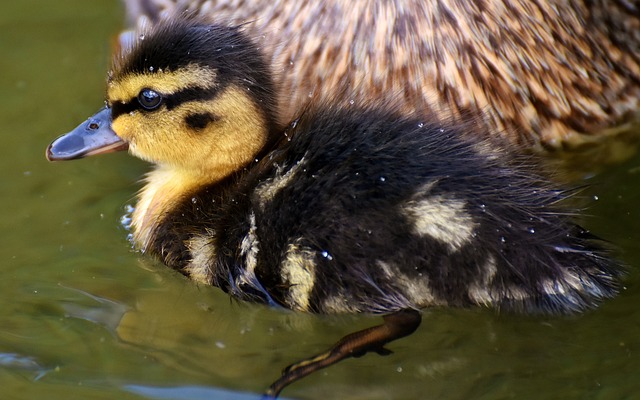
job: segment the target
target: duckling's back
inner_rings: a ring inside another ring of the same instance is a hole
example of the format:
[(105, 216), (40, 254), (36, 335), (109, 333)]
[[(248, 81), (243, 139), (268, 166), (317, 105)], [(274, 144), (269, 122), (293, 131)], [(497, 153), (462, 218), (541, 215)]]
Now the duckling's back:
[[(361, 110), (354, 108), (309, 110), (287, 128), (280, 144), (245, 174), (223, 185), (201, 191), (173, 212), (187, 230), (202, 223), (202, 204), (215, 204), (211, 219), (197, 232), (181, 233), (191, 253), (176, 267), (198, 280), (219, 286), (240, 298), (280, 304), (288, 308), (316, 312), (389, 312), (413, 307), (482, 305), (537, 311), (564, 312), (582, 310), (615, 293), (619, 271), (597, 239), (570, 221), (567, 210), (557, 205), (566, 194), (549, 188), (527, 163), (506, 154), (497, 143), (464, 138), (464, 129), (478, 129), (476, 125), (435, 124), (377, 109)], [(174, 241), (156, 242), (154, 247), (166, 251)]]

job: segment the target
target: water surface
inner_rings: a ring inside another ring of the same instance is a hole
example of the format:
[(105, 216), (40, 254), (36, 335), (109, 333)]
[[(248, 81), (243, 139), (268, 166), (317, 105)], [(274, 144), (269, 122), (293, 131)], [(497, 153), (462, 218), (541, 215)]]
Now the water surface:
[[(0, 16), (0, 108), (2, 192), (0, 199), (1, 256), (0, 303), (0, 397), (4, 399), (153, 399), (256, 398), (279, 374), (280, 369), (295, 360), (321, 351), (343, 334), (380, 322), (375, 318), (364, 316), (321, 317), (297, 314), (232, 301), (217, 289), (199, 286), (131, 251), (119, 219), (140, 185), (136, 182), (148, 166), (123, 154), (96, 157), (74, 162), (50, 164), (44, 158), (44, 148), (54, 137), (74, 127), (102, 105), (111, 40), (121, 27), (123, 11), (116, 0), (91, 1), (73, 0), (56, 1), (30, 0), (3, 4)], [(640, 399), (640, 288), (639, 284), (640, 255), (640, 156), (589, 181), (594, 185), (583, 194), (593, 199), (584, 225), (617, 245), (630, 269), (622, 294), (591, 313), (570, 317), (542, 317), (499, 315), (489, 310), (430, 310), (416, 334), (388, 346), (396, 353), (386, 357), (373, 355), (348, 361), (303, 380), (284, 391), (287, 397), (306, 399), (340, 398), (345, 399)]]

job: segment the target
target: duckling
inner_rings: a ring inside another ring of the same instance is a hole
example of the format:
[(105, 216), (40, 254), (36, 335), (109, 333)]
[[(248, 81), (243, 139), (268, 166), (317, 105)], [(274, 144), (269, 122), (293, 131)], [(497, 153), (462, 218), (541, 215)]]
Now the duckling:
[(282, 124), (292, 120), (300, 111), (300, 105), (321, 98), (334, 99), (341, 94), (355, 98), (376, 98), (381, 103), (396, 100), (399, 93), (403, 112), (435, 113), (442, 117), (459, 119), (471, 113), (487, 128), (472, 130), (478, 134), (500, 135), (519, 145), (509, 149), (525, 149), (543, 154), (554, 168), (563, 168), (567, 178), (578, 178), (602, 164), (623, 160), (636, 153), (640, 130), (640, 7), (636, 1), (570, 1), (509, 0), (482, 2), (447, 0), (356, 2), (345, 0), (308, 1), (282, 0), (219, 1), (211, 0), (125, 0), (129, 25), (148, 25), (171, 16), (175, 11), (187, 8), (209, 18), (222, 18), (243, 24), (250, 34), (261, 39), (259, 44), (272, 65), (277, 66), (276, 84), (288, 94), (279, 103)]
[(277, 91), (267, 59), (243, 28), (230, 24), (209, 24), (193, 16), (160, 22), (115, 59), (107, 80), (106, 107), (69, 133), (55, 140), (47, 149), (48, 160), (66, 160), (124, 149), (155, 166), (147, 177), (132, 216), (133, 239), (137, 247), (198, 283), (219, 287), (236, 298), (310, 313), (372, 313), (384, 315), (384, 324), (345, 337), (328, 352), (291, 366), (270, 390), (274, 396), (294, 380), (348, 357), (372, 351), (385, 354), (384, 344), (413, 332), (420, 323), (419, 309), (437, 306), (484, 306), (528, 312), (562, 313), (583, 311), (616, 294), (621, 269), (598, 239), (572, 221), (575, 211), (560, 204), (569, 192), (550, 186), (547, 179), (536, 171), (534, 161), (504, 150), (500, 142), (467, 132), (483, 128), (481, 124), (452, 122), (421, 114), (407, 115), (401, 107), (328, 102), (310, 105), (284, 127), (277, 122), (278, 99), (289, 96)]

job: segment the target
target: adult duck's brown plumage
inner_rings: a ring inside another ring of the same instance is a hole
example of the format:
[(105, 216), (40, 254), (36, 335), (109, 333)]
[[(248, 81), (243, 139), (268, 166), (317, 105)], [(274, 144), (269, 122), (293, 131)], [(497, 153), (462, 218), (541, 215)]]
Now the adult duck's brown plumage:
[(280, 100), (281, 122), (290, 121), (312, 97), (328, 97), (334, 100), (337, 95), (376, 100), (380, 105), (387, 101), (400, 102), (403, 110), (435, 113), (443, 117), (478, 116), (488, 129), (482, 131), (503, 136), (530, 149), (563, 156), (570, 169), (587, 170), (600, 163), (623, 159), (634, 153), (640, 136), (640, 4), (636, 1), (534, 0), (472, 1), (461, 0), (363, 1), (336, 0), (300, 2), (293, 0), (241, 0), (232, 2), (209, 0), (125, 0), (130, 25), (152, 24), (184, 8), (210, 18), (245, 23), (245, 30), (258, 39), (270, 63), (277, 66), (275, 80), (287, 95)]
[(550, 186), (529, 161), (507, 151), (501, 141), (487, 139), (481, 124), (447, 121), (425, 113), (409, 113), (400, 106), (324, 100), (311, 105), (283, 127), (276, 118), (278, 100), (289, 95), (273, 83), (271, 68), (259, 45), (235, 25), (209, 24), (191, 16), (159, 23), (116, 58), (107, 83), (107, 106), (73, 131), (53, 142), (46, 152), (50, 160), (63, 160), (128, 148), (131, 154), (156, 164), (140, 194), (132, 220), (133, 237), (137, 247), (194, 280), (221, 288), (235, 297), (301, 311), (321, 313), (366, 312), (387, 314), (384, 328), (351, 337), (339, 343), (339, 350), (294, 367), (274, 389), (275, 393), (294, 379), (346, 357), (368, 351), (382, 351), (385, 342), (412, 332), (420, 322), (418, 309), (433, 306), (487, 306), (531, 312), (571, 312), (584, 310), (615, 294), (620, 271), (598, 240), (573, 222), (574, 211), (560, 205), (567, 193)]

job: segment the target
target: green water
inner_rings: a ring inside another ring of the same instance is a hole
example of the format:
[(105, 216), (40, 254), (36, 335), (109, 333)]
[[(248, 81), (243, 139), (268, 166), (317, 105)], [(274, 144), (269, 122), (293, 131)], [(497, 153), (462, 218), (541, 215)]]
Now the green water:
[[(234, 302), (218, 290), (199, 286), (131, 251), (119, 219), (138, 187), (137, 181), (147, 166), (123, 153), (52, 165), (44, 159), (44, 148), (56, 136), (72, 128), (102, 105), (104, 77), (109, 58), (109, 41), (121, 27), (123, 11), (116, 0), (87, 1), (79, 0), (25, 0), (0, 6), (0, 108), (2, 192), (0, 203), (2, 238), (0, 245), (0, 399), (155, 399), (254, 398), (278, 376), (280, 369), (296, 359), (317, 353), (344, 334), (377, 323), (378, 319), (362, 316), (324, 317), (295, 314)], [(630, 269), (622, 295), (586, 315), (564, 318), (499, 315), (487, 310), (434, 310), (426, 313), (418, 333), (388, 346), (396, 352), (387, 358), (373, 355), (347, 361), (291, 386), (284, 392), (287, 397), (309, 399), (640, 399), (640, 246), (636, 245), (640, 234), (640, 157), (591, 180), (594, 184), (585, 195), (596, 198), (588, 211), (587, 227), (617, 245)]]

